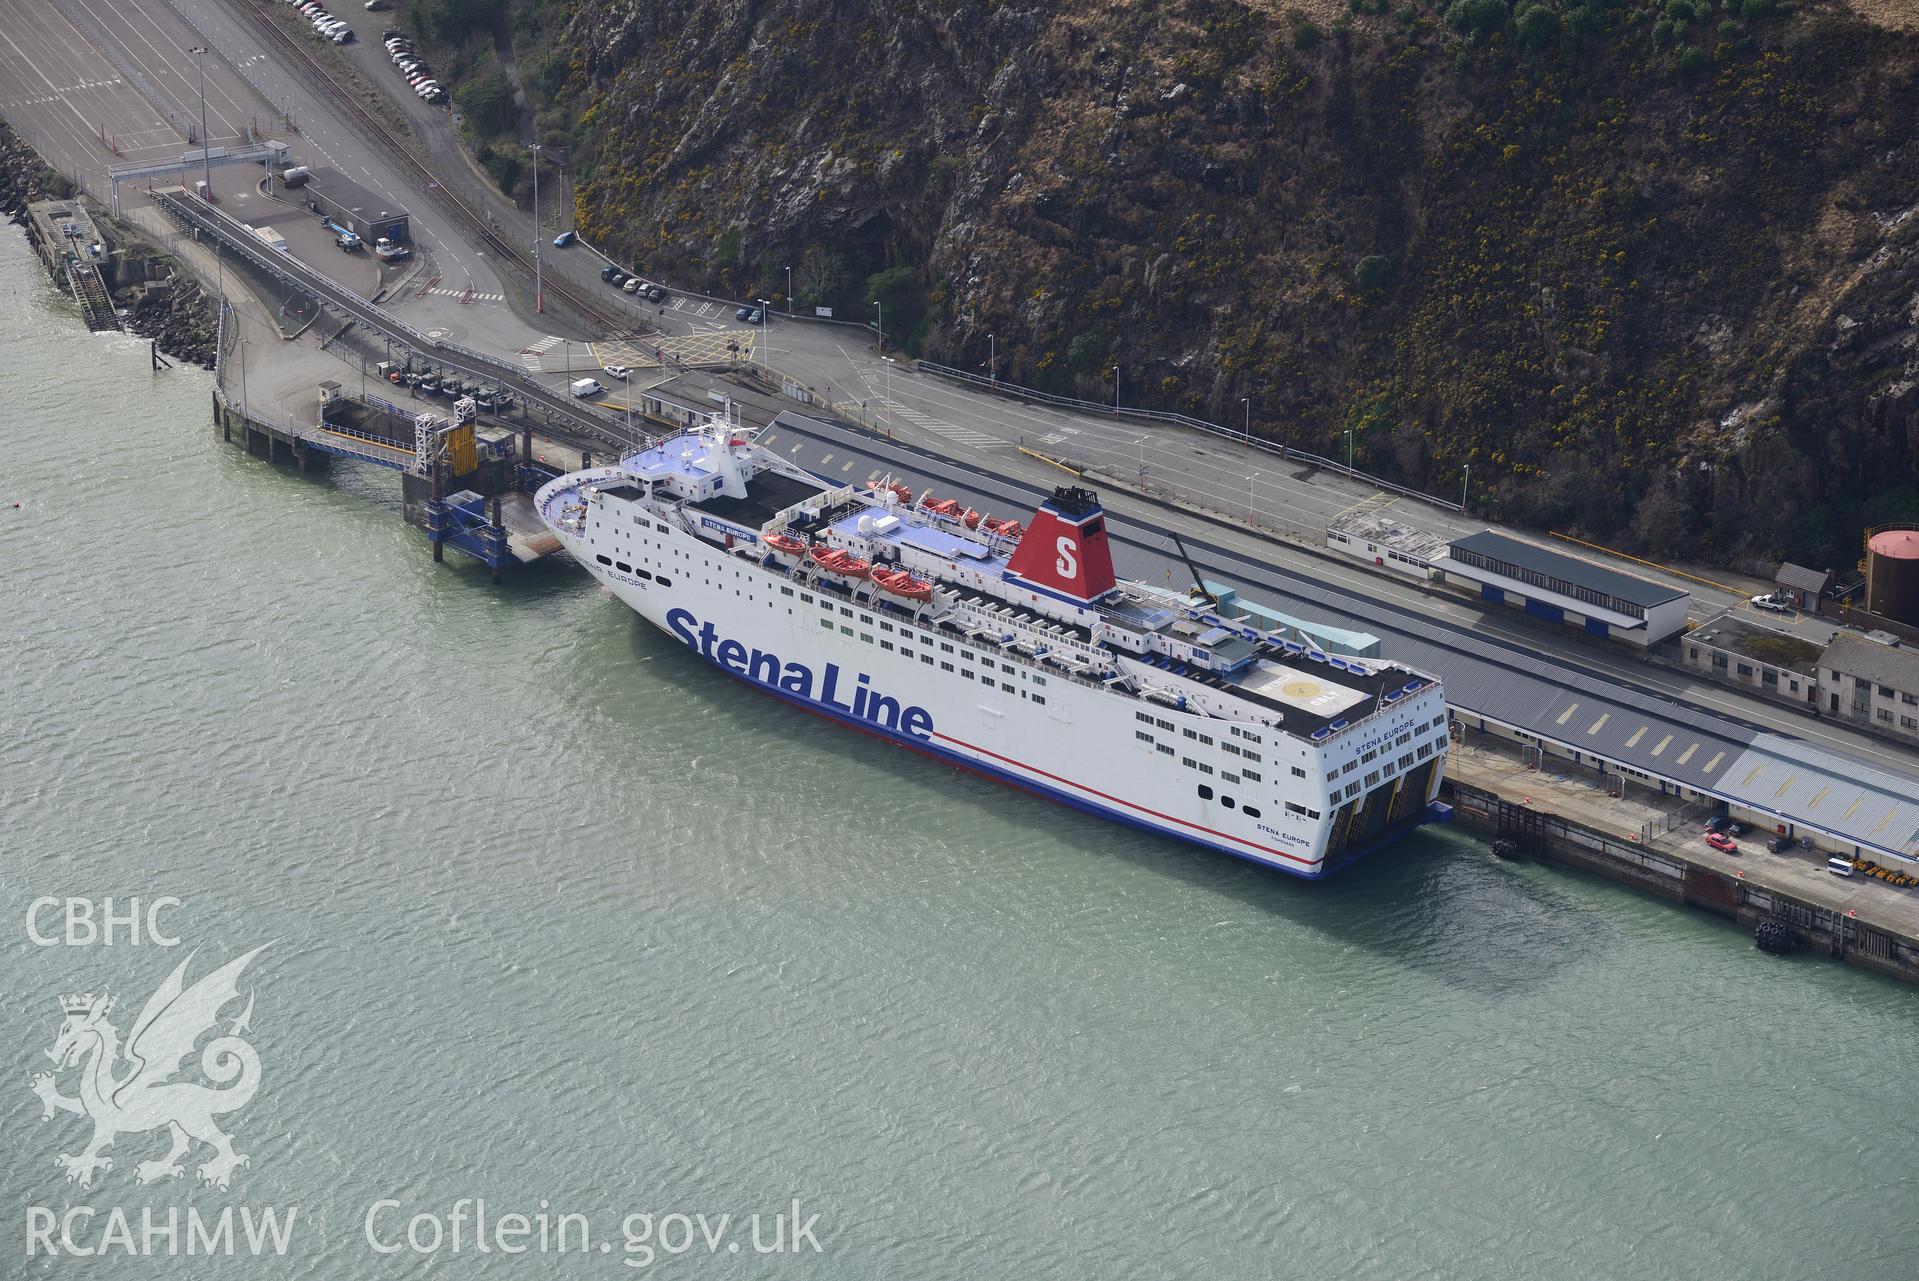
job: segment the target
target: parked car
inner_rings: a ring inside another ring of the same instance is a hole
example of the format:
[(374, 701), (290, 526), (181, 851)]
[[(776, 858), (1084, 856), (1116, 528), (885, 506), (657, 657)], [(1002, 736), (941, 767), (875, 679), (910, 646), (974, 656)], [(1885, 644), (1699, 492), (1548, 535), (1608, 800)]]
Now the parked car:
[(656, 283), (645, 286), (645, 295), (649, 301), (662, 302), (667, 296), (667, 291), (660, 285)]
[(598, 380), (589, 378), (570, 381), (569, 388), (573, 396), (583, 398), (603, 393), (606, 389)]
[(571, 244), (575, 238), (575, 231), (567, 230), (558, 234), (553, 240), (554, 247), (563, 248)]
[(638, 295), (642, 287), (643, 283), (638, 277), (630, 277), (622, 287), (624, 291), (630, 294)]
[(1797, 843), (1794, 838), (1781, 835), (1777, 835), (1768, 840), (1767, 845), (1768, 851), (1777, 854), (1789, 852)]
[(754, 309), (751, 305), (741, 305), (736, 312), (736, 320), (743, 322), (747, 321), (749, 316)]
[(1739, 847), (1734, 840), (1720, 832), (1709, 832), (1705, 838), (1705, 842), (1713, 848), (1727, 854), (1735, 854), (1739, 853)]
[(628, 381), (631, 372), (628, 367), (617, 365), (603, 366), (603, 372), (609, 376), (622, 381)]
[(614, 265), (608, 264), (602, 267), (600, 274), (602, 280), (609, 283), (615, 275), (619, 273), (619, 269)]
[(764, 319), (764, 311), (756, 306), (749, 309), (743, 318), (747, 324), (756, 326), (762, 324)]
[(625, 284), (630, 278), (626, 273), (616, 270), (607, 278), (608, 282), (618, 288), (623, 288)]
[(1767, 611), (1785, 613), (1790, 612), (1796, 607), (1792, 598), (1782, 593), (1770, 593), (1752, 596), (1749, 601), (1754, 608)]

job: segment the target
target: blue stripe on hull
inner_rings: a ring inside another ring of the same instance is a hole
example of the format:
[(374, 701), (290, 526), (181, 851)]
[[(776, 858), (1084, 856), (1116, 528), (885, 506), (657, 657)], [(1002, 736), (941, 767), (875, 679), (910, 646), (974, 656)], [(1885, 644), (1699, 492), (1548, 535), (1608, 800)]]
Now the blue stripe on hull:
[[(1104, 819), (1229, 856), (1302, 879), (1322, 880), (1329, 872), (1322, 867), (1309, 869), (1268, 861), (1241, 850), (1185, 834), (1011, 772), (869, 720), (854, 717), (845, 710), (766, 685), (703, 658), (708, 665), (755, 690), (774, 697), (793, 706), (935, 759)], [(1335, 870), (1342, 870), (1361, 861), (1379, 849), (1404, 837), (1431, 817), (1424, 806), (1421, 811), (1382, 833), (1358, 852), (1341, 860)]]

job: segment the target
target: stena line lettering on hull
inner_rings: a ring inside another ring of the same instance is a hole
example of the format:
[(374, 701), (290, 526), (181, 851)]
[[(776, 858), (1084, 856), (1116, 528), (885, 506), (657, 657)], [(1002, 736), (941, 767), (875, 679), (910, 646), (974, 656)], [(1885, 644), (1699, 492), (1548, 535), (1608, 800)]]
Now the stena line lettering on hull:
[(667, 628), (694, 652), (732, 674), (839, 711), (859, 719), (930, 743), (934, 726), (931, 714), (921, 706), (905, 704), (873, 687), (869, 674), (859, 673), (850, 687), (843, 684), (843, 674), (838, 664), (826, 662), (816, 694), (814, 673), (806, 666), (728, 638), (720, 638), (712, 622), (702, 622), (687, 609), (675, 607), (666, 614)]

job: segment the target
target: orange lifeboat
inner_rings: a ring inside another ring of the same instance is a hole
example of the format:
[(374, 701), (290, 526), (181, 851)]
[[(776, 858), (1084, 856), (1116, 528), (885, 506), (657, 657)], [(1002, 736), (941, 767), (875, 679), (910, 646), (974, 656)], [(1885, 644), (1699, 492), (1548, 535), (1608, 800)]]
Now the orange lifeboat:
[(859, 579), (867, 578), (870, 571), (869, 563), (842, 549), (815, 544), (809, 551), (811, 557), (824, 571), (837, 575)]
[(902, 505), (911, 507), (914, 496), (913, 490), (903, 484), (891, 483), (884, 487), (895, 496)]
[(765, 537), (765, 544), (770, 550), (793, 556), (799, 556), (807, 553), (807, 545), (802, 539), (784, 534), (772, 534)]
[(1003, 520), (989, 517), (983, 522), (985, 528), (988, 532), (1009, 539), (1018, 539), (1024, 531), (1020, 521), (1009, 519)]
[(932, 584), (916, 577), (906, 570), (895, 570), (877, 569), (872, 571), (872, 580), (883, 590), (890, 594), (917, 601), (930, 601), (934, 592)]
[(968, 507), (960, 518), (967, 529), (976, 529), (980, 526), (982, 519), (982, 513)]
[(870, 563), (846, 552), (840, 552), (833, 562), (825, 567), (834, 574), (857, 579), (864, 579), (870, 576)]
[(927, 501), (923, 503), (924, 509), (940, 516), (957, 517), (962, 509), (958, 500), (951, 498)]

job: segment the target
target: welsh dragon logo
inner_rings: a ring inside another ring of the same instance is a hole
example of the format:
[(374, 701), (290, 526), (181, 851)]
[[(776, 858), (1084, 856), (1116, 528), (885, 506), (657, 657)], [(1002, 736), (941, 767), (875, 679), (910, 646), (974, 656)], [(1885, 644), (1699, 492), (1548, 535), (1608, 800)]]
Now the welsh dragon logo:
[(59, 1093), (54, 1072), (35, 1075), (31, 1086), (43, 1104), (43, 1121), (59, 1111), (85, 1116), (93, 1122), (93, 1137), (80, 1154), (55, 1156), (68, 1181), (90, 1188), (96, 1171), (113, 1169), (113, 1161), (101, 1155), (120, 1135), (167, 1127), (172, 1147), (162, 1158), (138, 1162), (134, 1175), (141, 1185), (185, 1174), (181, 1161), (196, 1140), (214, 1151), (197, 1169), (201, 1182), (225, 1190), (236, 1168), (250, 1163), (213, 1118), (241, 1109), (254, 1097), (261, 1076), (258, 1054), (239, 1033), (250, 1030), (253, 996), (225, 1033), (207, 1042), (199, 1057), (201, 1073), (224, 1089), (174, 1079), (202, 1036), (216, 1030), (220, 1010), (239, 997), (237, 979), (265, 945), (225, 964), (186, 988), (183, 981), (191, 956), (184, 960), (147, 1000), (124, 1045), (108, 1015), (115, 1003), (111, 995), (90, 993), (61, 997), (64, 1019), (47, 1054), (61, 1073), (79, 1064), (78, 1095), (71, 1097)]

